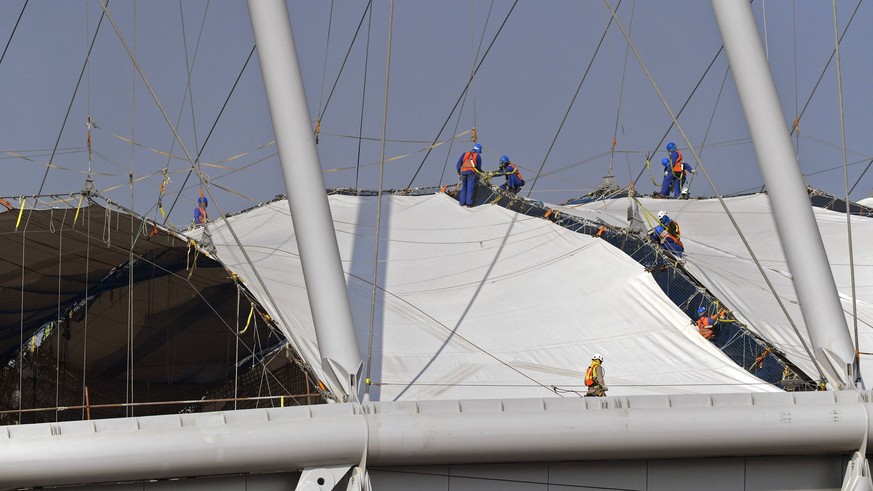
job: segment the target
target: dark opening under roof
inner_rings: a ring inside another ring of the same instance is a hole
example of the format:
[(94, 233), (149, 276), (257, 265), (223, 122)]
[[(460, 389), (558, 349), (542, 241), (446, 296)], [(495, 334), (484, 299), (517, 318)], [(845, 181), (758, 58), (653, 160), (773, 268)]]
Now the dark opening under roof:
[[(76, 203), (43, 209), (8, 210), (0, 213), (0, 353), (5, 359), (15, 352), (22, 338), (26, 342), (36, 333), (41, 333), (29, 343), (58, 343), (51, 335), (61, 335), (67, 367), (107, 377), (125, 377), (131, 352), (136, 382), (163, 382), (210, 383), (225, 379), (233, 370), (238, 323), (237, 288), (229, 274), (219, 263), (190, 247), (186, 238), (136, 216), (86, 199), (77, 211)], [(269, 329), (262, 322), (241, 339), (240, 355), (245, 356), (270, 337)], [(243, 297), (244, 315), (249, 313), (250, 303)], [(46, 324), (60, 319), (59, 323), (40, 331)]]

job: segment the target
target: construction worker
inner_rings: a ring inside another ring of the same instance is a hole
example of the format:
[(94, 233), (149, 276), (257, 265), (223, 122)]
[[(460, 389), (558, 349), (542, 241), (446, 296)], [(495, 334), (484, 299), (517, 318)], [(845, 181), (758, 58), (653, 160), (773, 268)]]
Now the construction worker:
[(725, 309), (722, 309), (718, 314), (711, 316), (706, 315), (706, 308), (701, 306), (697, 312), (699, 318), (697, 322), (697, 327), (700, 334), (706, 339), (710, 341), (715, 341), (715, 333), (714, 329), (718, 321), (725, 313)]
[(201, 191), (201, 195), (198, 199), (198, 205), (194, 211), (194, 224), (196, 225), (205, 224), (208, 219), (208, 213), (206, 209), (208, 206), (208, 200)]
[(584, 396), (588, 397), (603, 397), (608, 389), (605, 383), (605, 371), (602, 366), (603, 358), (601, 354), (597, 353), (592, 357), (591, 365), (586, 369), (585, 378), (585, 383), (588, 388), (587, 392)]
[(661, 162), (664, 167), (664, 175), (661, 188), (660, 193), (655, 193), (653, 197), (669, 198), (671, 192), (673, 188), (673, 175), (670, 169), (670, 159), (665, 157)]
[(679, 238), (670, 234), (665, 227), (658, 225), (650, 235), (650, 239), (659, 244), (662, 249), (669, 251), (677, 257), (682, 257), (684, 250), (684, 246)]
[(461, 180), (461, 187), (459, 195), (459, 201), (461, 206), (465, 206), (472, 207), (474, 203), (475, 188), (478, 176), (481, 172), (481, 160), (482, 146), (477, 143), (473, 145), (472, 150), (464, 153), (458, 160), (456, 168)]
[(659, 221), (666, 229), (669, 234), (672, 235), (678, 239), (681, 239), (681, 234), (678, 222), (677, 222), (670, 217), (668, 215), (664, 210), (660, 210), (657, 216)]
[(660, 194), (664, 197), (669, 197), (669, 189), (672, 185), (674, 197), (678, 198), (686, 182), (686, 178), (687, 172), (696, 173), (696, 170), (689, 165), (683, 162), (682, 155), (674, 142), (669, 142), (666, 147), (669, 157), (662, 159), (662, 164), (665, 168), (664, 173), (664, 177)]
[(508, 156), (504, 155), (500, 158), (499, 165), (499, 169), (494, 175), (504, 175), (506, 178), (506, 182), (500, 186), (500, 189), (504, 190), (512, 194), (517, 194), (525, 183), (516, 165), (511, 162)]
[(677, 198), (680, 196), (681, 190), (685, 187), (686, 183), (687, 172), (694, 174), (697, 172), (690, 165), (684, 162), (681, 151), (679, 151), (674, 142), (669, 142), (665, 147), (668, 153), (670, 161), (671, 169), (674, 181), (674, 197)]

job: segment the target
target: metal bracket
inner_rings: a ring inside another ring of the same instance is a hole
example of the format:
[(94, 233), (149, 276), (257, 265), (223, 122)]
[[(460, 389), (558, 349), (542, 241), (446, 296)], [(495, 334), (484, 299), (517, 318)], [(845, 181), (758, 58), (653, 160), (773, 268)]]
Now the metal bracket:
[[(843, 482), (841, 487), (841, 491), (873, 491), (873, 481), (870, 474), (869, 464), (866, 458), (867, 444), (868, 436), (870, 428), (870, 418), (865, 404), (861, 404), (865, 417), (865, 427), (864, 436), (859, 450), (855, 452), (847, 467)], [(859, 393), (862, 403), (865, 399)]]
[(360, 466), (356, 466), (352, 471), (346, 491), (371, 491), (372, 488), (368, 472)]
[(842, 484), (841, 491), (873, 491), (873, 481), (871, 481), (870, 471), (868, 462), (864, 455), (859, 452), (855, 452), (848, 465), (844, 479)]
[(351, 465), (342, 465), (338, 466), (332, 466), (317, 468), (312, 468), (304, 469), (296, 487), (296, 491), (332, 491), (336, 485), (345, 475), (351, 467)]

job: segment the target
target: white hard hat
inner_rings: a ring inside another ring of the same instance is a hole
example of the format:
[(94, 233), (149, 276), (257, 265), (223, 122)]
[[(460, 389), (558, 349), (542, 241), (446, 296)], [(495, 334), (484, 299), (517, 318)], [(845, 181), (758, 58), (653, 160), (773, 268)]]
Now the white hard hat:
[(663, 218), (663, 217), (667, 215), (667, 214), (664, 210), (660, 210), (662, 211), (659, 211), (657, 216), (659, 220)]
[(601, 354), (597, 353), (596, 353), (592, 356), (592, 360), (603, 361), (603, 358)]

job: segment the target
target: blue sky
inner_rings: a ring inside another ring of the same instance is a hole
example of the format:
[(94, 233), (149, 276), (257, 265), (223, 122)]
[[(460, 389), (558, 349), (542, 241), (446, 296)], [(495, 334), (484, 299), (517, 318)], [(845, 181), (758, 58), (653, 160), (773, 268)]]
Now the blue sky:
[[(552, 2), (451, 0), (438, 2), (398, 1), (394, 3), (387, 109), (385, 188), (454, 184), (454, 161), (472, 144), (470, 130), (476, 126), (486, 169), (494, 169), (503, 153), (519, 164), (534, 198), (557, 203), (593, 190), (610, 167), (623, 187), (642, 173), (636, 188), (647, 194), (657, 188), (665, 134), (694, 162), (687, 147), (658, 97), (659, 90), (675, 113), (700, 83), (679, 121), (722, 194), (750, 191), (763, 185), (740, 106), (723, 52), (703, 76), (722, 44), (709, 3), (696, 0), (622, 1), (617, 13), (657, 85), (653, 88), (616, 25), (611, 26), (597, 55), (593, 56), (611, 15), (602, 2), (557, 1)], [(166, 212), (180, 196), (169, 220), (177, 226), (187, 225), (202, 182), (195, 173), (187, 178), (190, 164), (107, 18), (103, 21), (87, 66), (82, 72), (89, 42), (102, 12), (99, 2), (30, 0), (13, 37), (12, 31), (24, 1), (0, 2), (0, 43), (12, 39), (0, 66), (0, 148), (5, 179), (0, 182), (0, 196), (78, 192), (90, 168), (99, 193), (141, 213), (155, 217), (164, 168), (169, 178), (163, 203)], [(107, 8), (192, 157), (198, 154), (214, 200), (211, 212), (235, 212), (284, 193), (263, 89), (257, 52), (242, 70), (254, 42), (245, 1), (112, 0)], [(385, 98), (389, 2), (378, 0), (349, 50), (366, 1), (288, 1), (312, 120), (322, 114), (319, 153), (327, 187), (377, 188)], [(810, 184), (833, 194), (844, 195), (836, 66), (833, 61), (809, 99), (834, 47), (832, 2), (755, 1), (753, 7), (763, 34), (788, 125), (808, 101), (795, 142), (800, 164)], [(849, 186), (853, 185), (873, 157), (873, 102), (869, 87), (873, 69), (869, 53), (873, 8), (862, 4), (840, 47)], [(837, 25), (843, 31), (857, 1), (837, 1)], [(462, 105), (452, 113), (472, 70), (491, 45)], [(873, 171), (862, 177), (851, 198), (866, 198), (873, 187)], [(715, 192), (700, 176), (692, 182), (692, 195), (712, 196)], [(89, 113), (98, 126), (91, 131), (92, 151), (89, 165), (86, 122)], [(425, 153), (432, 141), (462, 135)], [(655, 150), (652, 173), (646, 171), (645, 156)], [(571, 102), (590, 62), (591, 67), (571, 108)]]

